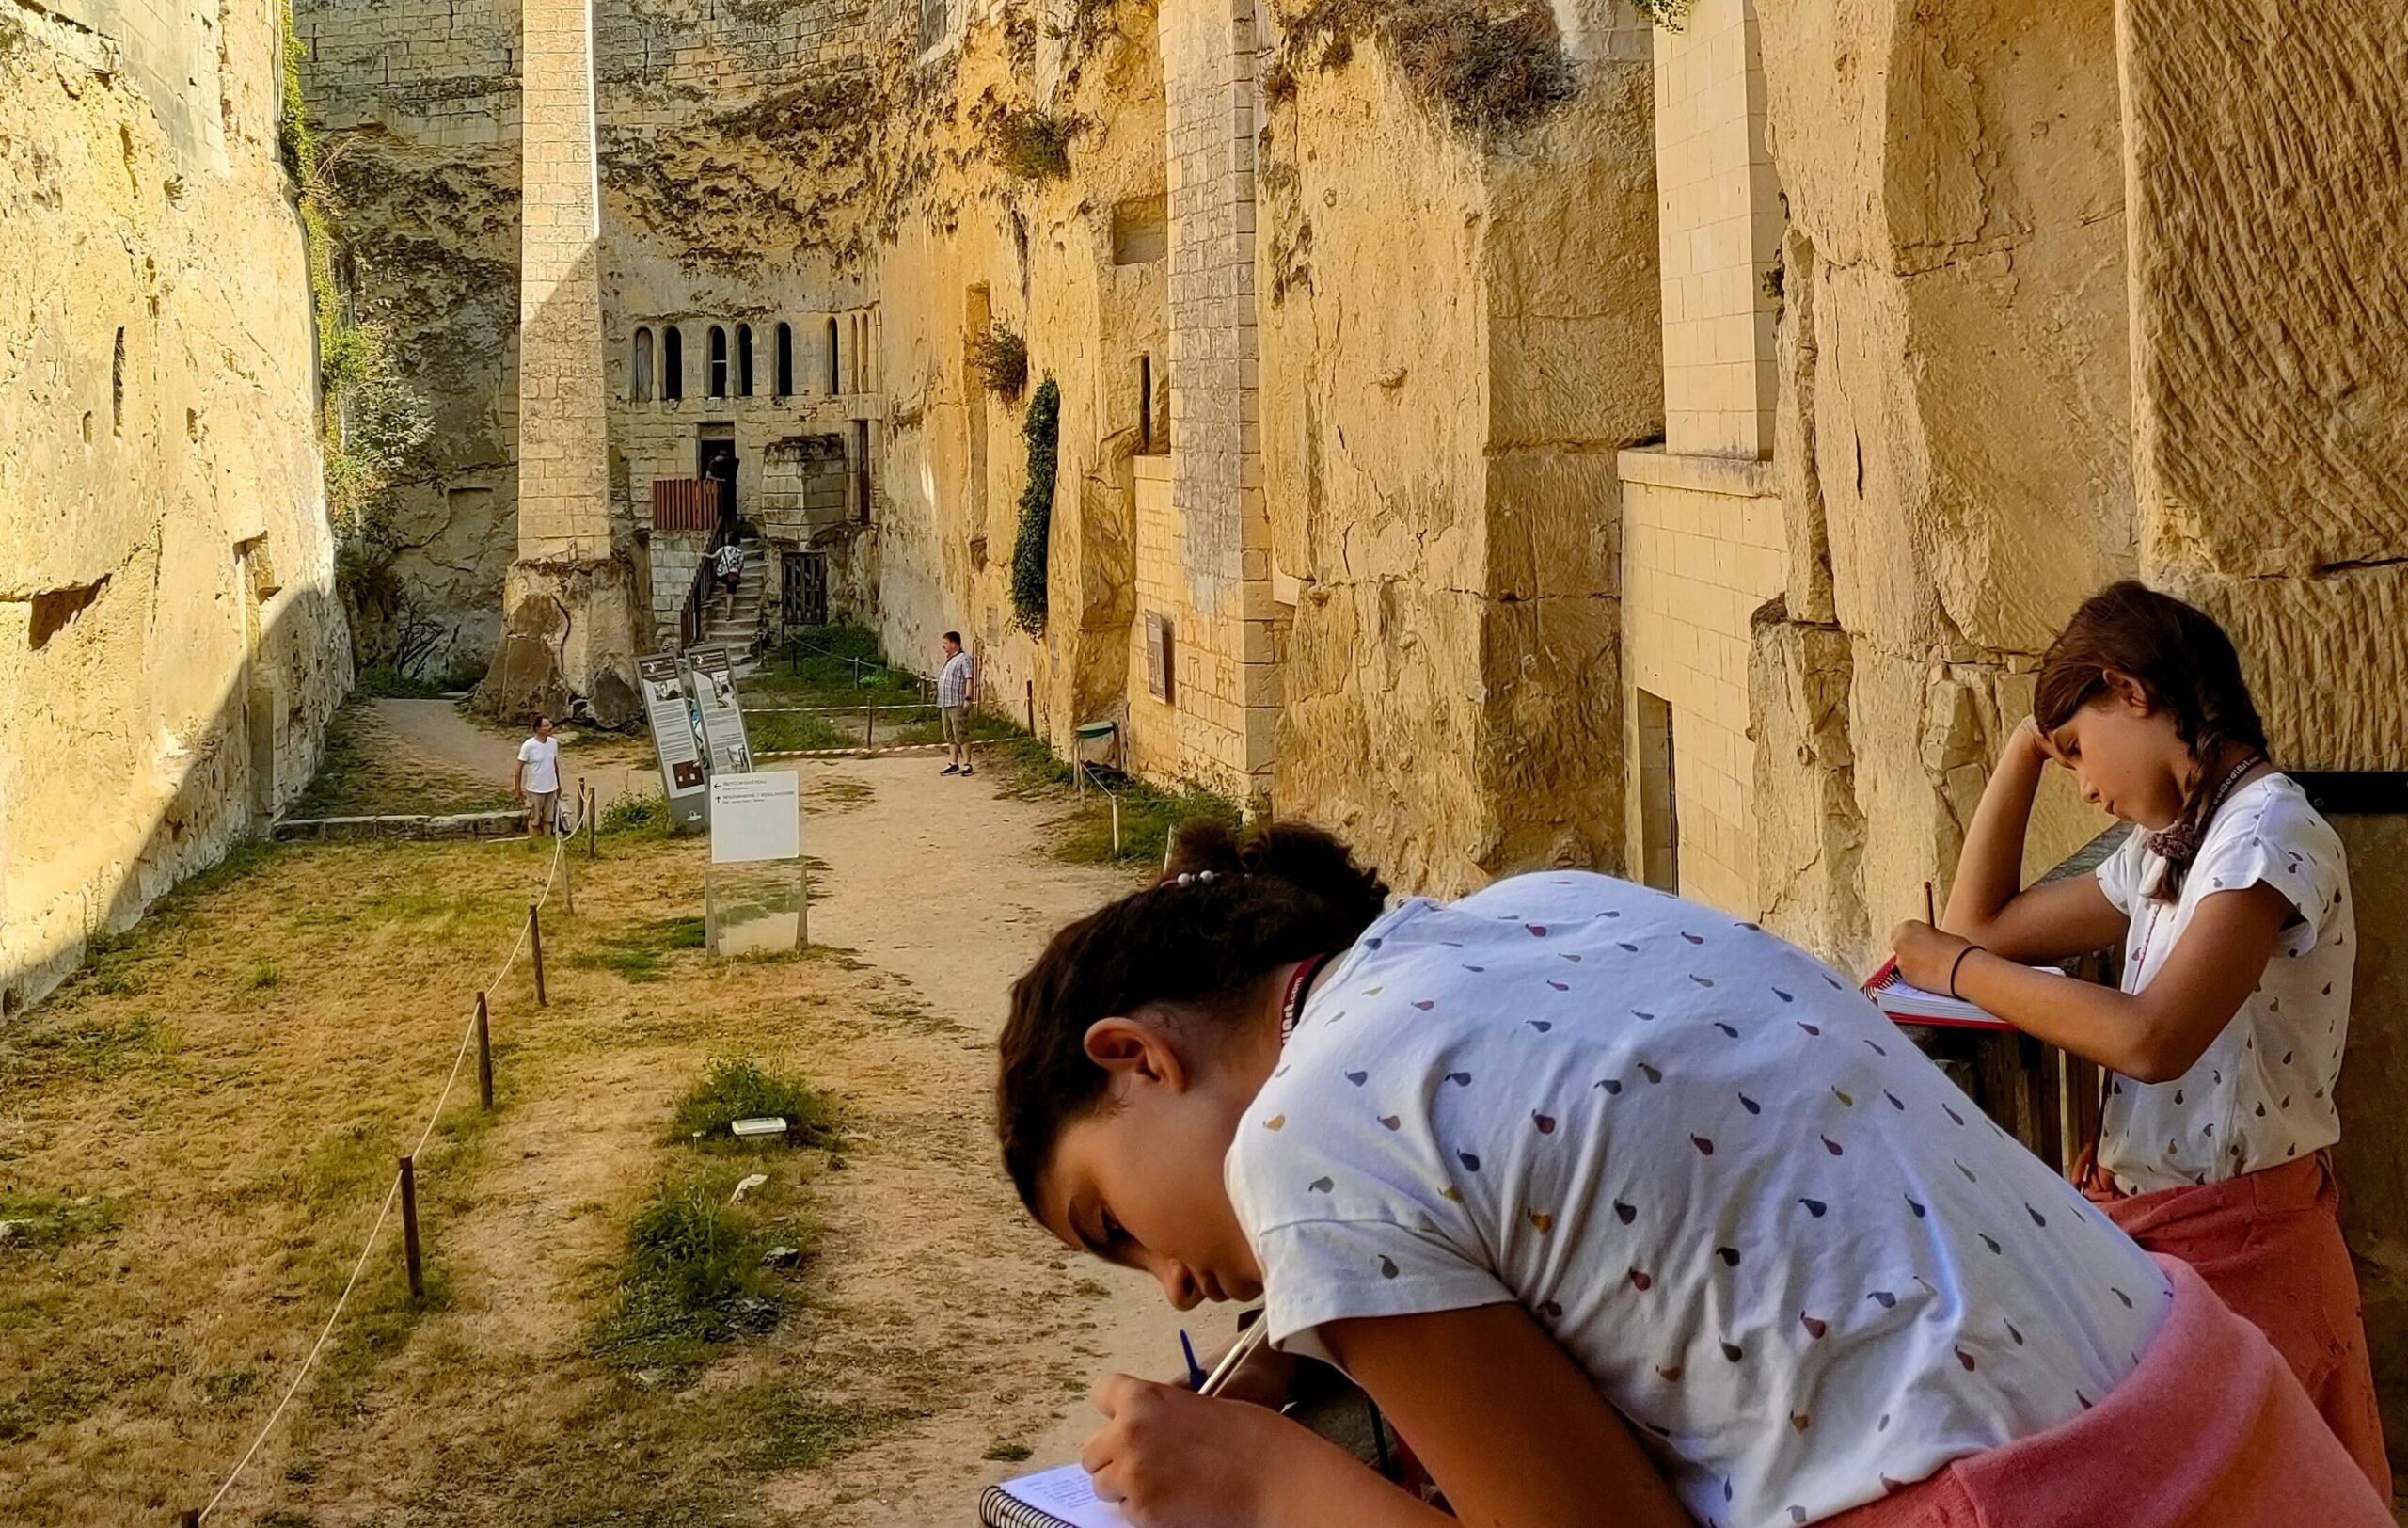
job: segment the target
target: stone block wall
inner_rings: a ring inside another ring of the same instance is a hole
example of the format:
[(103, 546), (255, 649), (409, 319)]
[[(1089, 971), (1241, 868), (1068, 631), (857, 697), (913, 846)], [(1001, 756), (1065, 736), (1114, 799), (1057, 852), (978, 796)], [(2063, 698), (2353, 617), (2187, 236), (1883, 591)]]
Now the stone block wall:
[(1656, 28), (1654, 43), (1660, 279), (1663, 295), (1667, 449), (1672, 453), (1760, 457), (1770, 455), (1776, 382), (1772, 344), (1778, 293), (1768, 280), (1778, 267), (1785, 219), (1766, 134), (1766, 100), (1754, 0), (1694, 0), (1680, 31)]
[[(1631, 689), (1667, 706), (1677, 874), (1671, 889), (1747, 918), (1764, 907), (1758, 867), (1754, 722), (1750, 669), (1756, 615), (1786, 586), (1785, 542), (1770, 462), (1674, 454), (1653, 450), (1621, 454), (1624, 522), (1624, 666)], [(1640, 836), (1651, 829), (1640, 771), (1632, 770), (1625, 820), (1634, 867), (1647, 860)], [(1630, 708), (1630, 757), (1642, 757), (1639, 703)]]
[[(1268, 793), (1279, 702), (1278, 629), (1286, 621), (1272, 597), (1269, 521), (1264, 502), (1255, 282), (1256, 21), (1253, 0), (1164, 0), (1159, 33), (1167, 103), (1169, 243), (1168, 391), (1173, 446), (1166, 566), (1155, 576), (1179, 629), (1180, 771), (1243, 801)], [(1140, 568), (1149, 543), (1140, 528)]]
[(276, 12), (263, 6), (201, 13), (164, 4), (67, 4), (0, 11), (0, 291), (11, 317), (10, 363), (0, 376), (0, 1015), (14, 1014), (71, 969), (91, 936), (123, 928), (181, 877), (213, 862), (303, 788), (316, 763), (325, 722), (352, 679), (317, 449), (316, 375), (302, 231), (277, 151), (279, 88)]

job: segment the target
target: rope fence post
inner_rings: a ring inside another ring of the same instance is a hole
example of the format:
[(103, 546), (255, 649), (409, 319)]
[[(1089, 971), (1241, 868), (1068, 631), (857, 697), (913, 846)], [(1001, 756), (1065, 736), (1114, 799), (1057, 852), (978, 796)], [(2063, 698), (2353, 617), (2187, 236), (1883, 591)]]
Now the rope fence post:
[(540, 929), (539, 904), (531, 903), (529, 911), (529, 924), (534, 989), (539, 1006), (547, 1006), (542, 938)]
[(494, 1106), (493, 1072), (489, 1028), (487, 994), (481, 990), (478, 995), (475, 1019), (479, 1061), (479, 1076), (481, 1102), (484, 1110), (490, 1112)]
[(874, 740), (876, 709), (875, 705), (865, 708), (865, 725), (864, 749), (874, 752), (875, 743)]
[(409, 1288), (414, 1301), (423, 1300), (422, 1266), (415, 1184), (413, 1156), (404, 1155), (400, 1158), (400, 1196), (403, 1214), (405, 1265)]
[(590, 862), (598, 858), (598, 786), (590, 789), (587, 812), (587, 856)]
[(179, 1528), (199, 1528), (201, 1515), (198, 1509), (186, 1509), (180, 1514)]
[(1036, 736), (1037, 728), (1033, 679), (1026, 682), (1026, 695), (1027, 730), (1031, 736)]
[(559, 859), (566, 910), (571, 915), (575, 915), (573, 875), (574, 855), (566, 852), (565, 846), (560, 843), (556, 835), (555, 851)]

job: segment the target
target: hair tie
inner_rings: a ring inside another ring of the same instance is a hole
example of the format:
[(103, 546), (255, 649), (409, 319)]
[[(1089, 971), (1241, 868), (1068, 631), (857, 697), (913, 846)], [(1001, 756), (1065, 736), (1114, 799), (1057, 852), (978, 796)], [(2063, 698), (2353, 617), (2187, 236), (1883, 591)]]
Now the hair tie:
[(1181, 872), (1176, 879), (1175, 883), (1182, 888), (1199, 884), (1210, 884), (1217, 879), (1216, 872), (1210, 869), (1194, 872)]
[(2146, 849), (2172, 866), (2186, 867), (2194, 860), (2202, 846), (2209, 826), (2242, 776), (2262, 760), (2264, 756), (2253, 752), (2235, 764), (2216, 787), (2204, 812), (2184, 819), (2147, 838)]

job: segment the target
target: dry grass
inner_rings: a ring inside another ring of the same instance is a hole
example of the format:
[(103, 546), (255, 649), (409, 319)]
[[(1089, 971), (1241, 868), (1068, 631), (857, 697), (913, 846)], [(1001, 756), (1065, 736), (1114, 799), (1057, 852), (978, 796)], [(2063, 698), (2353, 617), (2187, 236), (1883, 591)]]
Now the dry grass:
[[(547, 910), (550, 1007), (536, 1008), (523, 965), (493, 995), (498, 1111), (479, 1110), (471, 1064), (419, 1164), (430, 1297), (412, 1305), (391, 1224), (319, 1371), (214, 1520), (299, 1523), (847, 1523), (870, 1493), (892, 1522), (959, 1517), (989, 1444), (1039, 1431), (1085, 1375), (1077, 1332), (1089, 1297), (1010, 1201), (983, 1127), (987, 1053), (966, 1031), (927, 1020), (902, 985), (848, 958), (717, 963), (673, 931), (701, 904), (698, 846), (626, 834), (578, 872), (578, 915)], [(479, 985), (515, 935), (547, 852), (527, 843), (378, 843), (257, 851), (119, 942), (97, 969), (0, 1037), (0, 1218), (25, 1222), (0, 1242), (0, 1464), (10, 1520), (90, 1524), (166, 1520), (205, 1500), (264, 1419), (335, 1297), (392, 1171), (436, 1099)], [(770, 1174), (746, 1200), (729, 1268), (768, 1308), (648, 1355), (611, 1341), (639, 1270), (639, 1218), (664, 1195), (723, 1202), (730, 1175)], [(706, 1154), (671, 1138), (679, 1100), (723, 1056), (826, 1090), (843, 1109), (843, 1154), (792, 1148)], [(765, 1236), (812, 1249), (798, 1266), (763, 1269), (752, 1254)], [(596, 952), (645, 948), (643, 981)], [(833, 1463), (875, 1438), (876, 1469)]]

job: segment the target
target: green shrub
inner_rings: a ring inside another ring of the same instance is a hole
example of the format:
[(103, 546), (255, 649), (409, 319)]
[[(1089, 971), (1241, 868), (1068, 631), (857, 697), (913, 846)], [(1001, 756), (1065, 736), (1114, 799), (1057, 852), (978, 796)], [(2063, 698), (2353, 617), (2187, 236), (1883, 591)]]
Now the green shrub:
[(1058, 468), (1058, 431), (1061, 399), (1059, 386), (1049, 374), (1038, 389), (1029, 406), (1022, 432), (1028, 452), (1027, 480), (1020, 500), (1021, 516), (1012, 562), (1011, 595), (1016, 622), (1030, 633), (1041, 633), (1047, 617), (1051, 517)]
[(1009, 401), (1017, 401), (1026, 390), (1029, 368), (1028, 349), (1024, 339), (998, 321), (983, 335), (973, 336), (968, 346), (969, 363), (989, 390)]
[(653, 791), (622, 796), (602, 811), (598, 825), (601, 832), (608, 835), (661, 836), (666, 835), (671, 820), (666, 797)]

